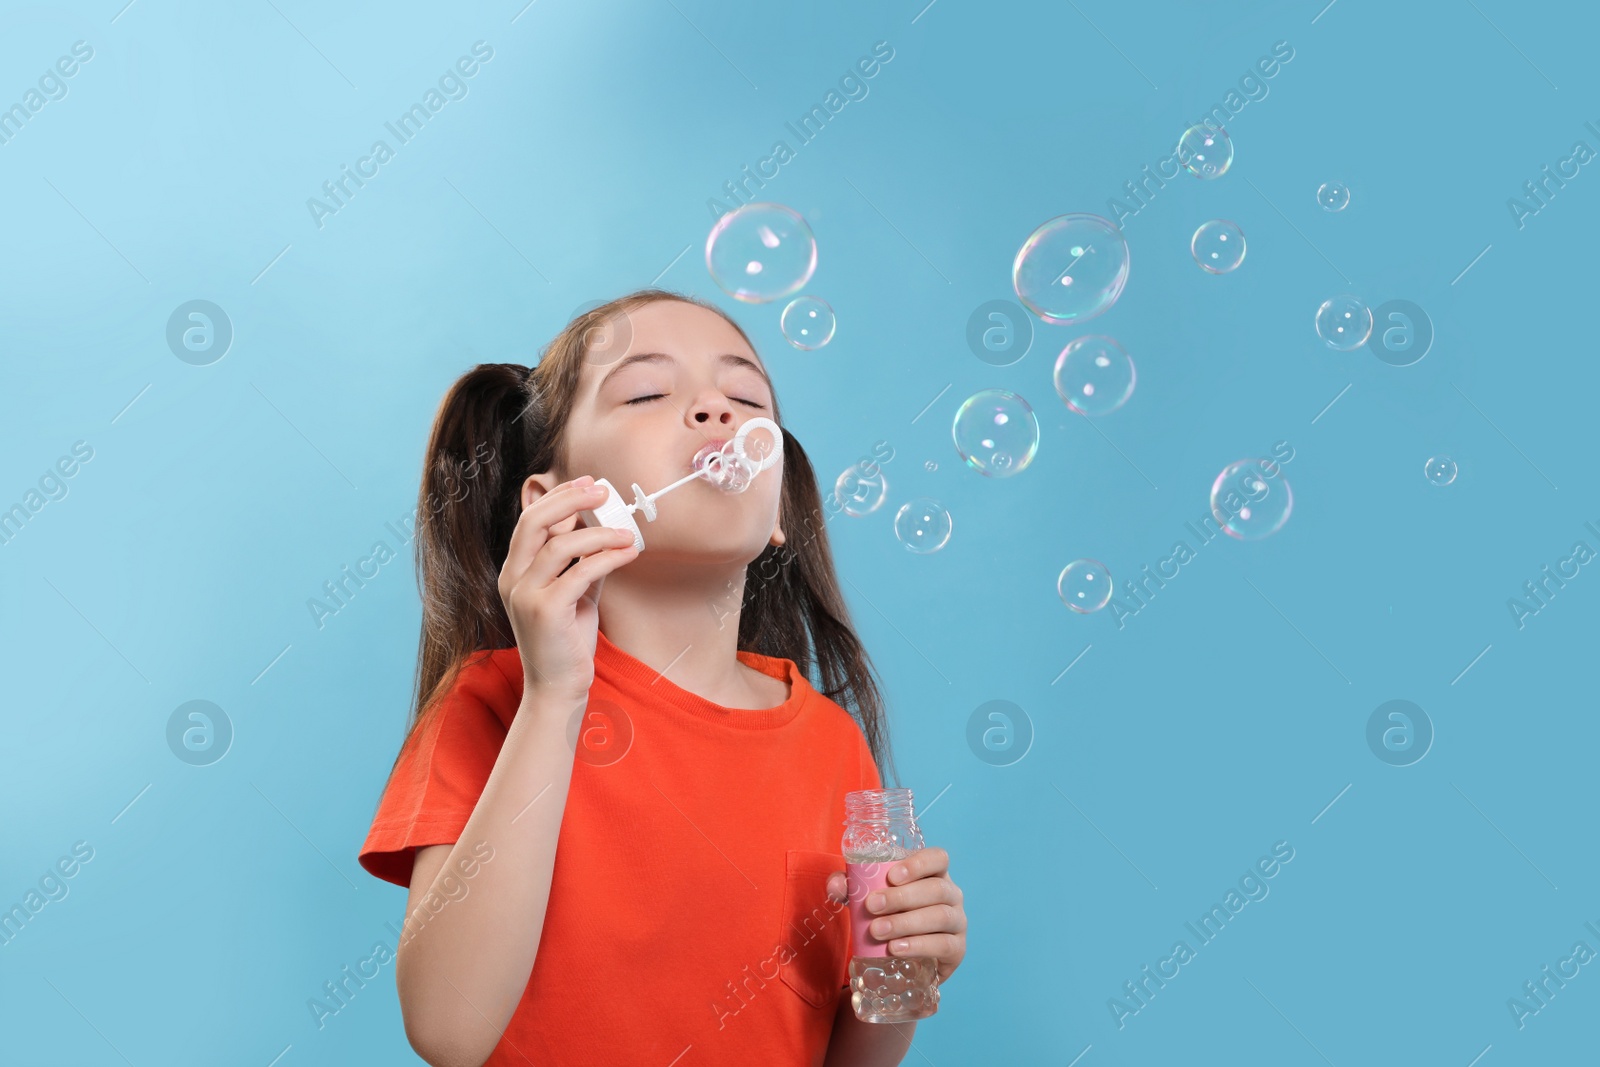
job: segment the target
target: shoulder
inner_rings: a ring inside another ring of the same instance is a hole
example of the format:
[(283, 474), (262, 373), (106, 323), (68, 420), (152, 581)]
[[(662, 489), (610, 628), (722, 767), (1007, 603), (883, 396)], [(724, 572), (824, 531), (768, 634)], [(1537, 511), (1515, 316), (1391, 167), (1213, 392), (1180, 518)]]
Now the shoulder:
[(797, 683), (806, 686), (806, 704), (811, 717), (841, 748), (853, 753), (865, 753), (867, 760), (871, 760), (870, 749), (861, 725), (855, 716), (846, 708), (814, 687), (800, 674), (801, 681)]
[(881, 779), (876, 760), (862, 724), (853, 712), (812, 687), (807, 702), (811, 707), (814, 720), (822, 724), (833, 750), (856, 767), (861, 784), (859, 788), (881, 788)]
[[(439, 745), (450, 745), (466, 736), (479, 741), (491, 736), (504, 736), (522, 701), (522, 662), (515, 648), (495, 648), (472, 652), (446, 677), (442, 689), (422, 712), (402, 748), (402, 760), (431, 752)], [(513, 668), (517, 677), (513, 681), (508, 672)]]
[(452, 689), (479, 699), (491, 707), (508, 725), (519, 703), (523, 680), (520, 656), (516, 647), (502, 649), (484, 650), (471, 654), (463, 664)]

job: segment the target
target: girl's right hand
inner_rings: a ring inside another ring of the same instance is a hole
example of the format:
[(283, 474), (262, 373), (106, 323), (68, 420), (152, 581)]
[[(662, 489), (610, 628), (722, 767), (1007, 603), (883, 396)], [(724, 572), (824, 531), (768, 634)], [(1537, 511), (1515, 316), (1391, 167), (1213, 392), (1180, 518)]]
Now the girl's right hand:
[(610, 527), (580, 527), (579, 512), (603, 504), (607, 493), (586, 475), (543, 494), (523, 510), (511, 538), (506, 559), (499, 575), (498, 589), (516, 639), (524, 670), (524, 691), (575, 703), (585, 700), (593, 683), (598, 624), (598, 600), (606, 574), (637, 557), (631, 533)]

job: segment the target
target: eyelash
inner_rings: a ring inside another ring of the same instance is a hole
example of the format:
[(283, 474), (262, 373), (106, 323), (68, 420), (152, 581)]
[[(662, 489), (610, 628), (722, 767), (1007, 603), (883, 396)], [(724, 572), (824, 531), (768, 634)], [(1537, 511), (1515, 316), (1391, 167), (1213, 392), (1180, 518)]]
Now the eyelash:
[[(645, 396), (628, 400), (626, 404), (632, 405), (641, 403), (655, 399), (662, 398), (665, 394), (652, 394)], [(764, 409), (765, 405), (750, 401), (738, 398), (734, 398), (737, 402), (748, 405), (753, 408)]]

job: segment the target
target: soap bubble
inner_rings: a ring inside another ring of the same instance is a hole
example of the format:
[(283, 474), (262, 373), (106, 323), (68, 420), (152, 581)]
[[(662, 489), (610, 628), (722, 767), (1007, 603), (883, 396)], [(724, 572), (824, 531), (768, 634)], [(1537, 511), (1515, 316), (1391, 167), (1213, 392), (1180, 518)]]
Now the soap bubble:
[(926, 470), (932, 472), (937, 470), (938, 466), (936, 462), (932, 460), (927, 460), (924, 465)]
[(1352, 351), (1366, 343), (1372, 331), (1373, 317), (1371, 310), (1358, 296), (1342, 294), (1325, 301), (1318, 309), (1315, 318), (1316, 332), (1330, 348), (1340, 351)]
[(1223, 128), (1201, 124), (1189, 128), (1183, 135), (1177, 147), (1178, 162), (1201, 180), (1213, 180), (1222, 176), (1230, 167), (1234, 154), (1231, 139)]
[(1292, 511), (1293, 494), (1279, 464), (1266, 459), (1244, 459), (1226, 466), (1213, 482), (1210, 499), (1212, 513), (1224, 532), (1240, 540), (1258, 540), (1275, 532), (1283, 526)]
[(754, 477), (754, 473), (748, 464), (736, 459), (724, 459), (719, 454), (718, 461), (712, 465), (716, 468), (707, 478), (717, 487), (731, 493), (739, 493), (747, 489)]
[(1441, 455), (1430, 458), (1425, 465), (1425, 475), (1429, 482), (1438, 486), (1445, 486), (1453, 483), (1458, 473), (1458, 467), (1455, 461), (1448, 456)]
[(1021, 396), (1005, 390), (991, 389), (972, 394), (960, 407), (953, 420), (952, 433), (957, 451), (971, 468), (988, 477), (1011, 477), (1025, 469), (1036, 454), (1040, 438), (1039, 424), (1030, 406)]
[(755, 417), (745, 421), (730, 439), (717, 446), (709, 442), (695, 455), (694, 469), (705, 471), (707, 480), (717, 487), (733, 492), (743, 492), (759, 473), (781, 465), (783, 444), (781, 428), (769, 418)]
[(1242, 229), (1231, 220), (1215, 219), (1202, 224), (1194, 233), (1191, 240), (1191, 252), (1196, 263), (1204, 270), (1213, 274), (1227, 273), (1237, 268), (1245, 259), (1246, 245)]
[(1113, 593), (1112, 579), (1108, 569), (1099, 561), (1091, 559), (1078, 559), (1069, 563), (1060, 573), (1057, 584), (1058, 595), (1070, 610), (1083, 614), (1093, 613), (1105, 607)]
[(1037, 228), (1020, 247), (1013, 264), (1013, 287), (1021, 302), (1047, 322), (1058, 324), (1086, 321), (1106, 311), (1116, 302), (1126, 282), (1129, 270), (1129, 253), (1126, 241), (1115, 225), (1098, 215), (1079, 213), (1054, 217)]
[(939, 550), (947, 543), (952, 531), (953, 521), (947, 509), (931, 498), (919, 497), (901, 506), (894, 519), (894, 527), (897, 539), (909, 551), (920, 554), (928, 554)]
[(817, 249), (814, 235), (805, 220), (790, 208), (778, 204), (759, 202), (745, 205), (722, 216), (711, 229), (706, 244), (706, 264), (713, 279), (728, 295), (750, 303), (765, 303), (795, 294), (809, 281), (816, 267)]
[(835, 483), (835, 500), (845, 513), (853, 517), (861, 517), (878, 509), (886, 498), (887, 484), (880, 467), (877, 463), (863, 459), (840, 474)]
[(1056, 361), (1054, 371), (1055, 388), (1070, 409), (1083, 415), (1098, 416), (1115, 411), (1132, 395), (1136, 381), (1136, 370), (1133, 362), (1119, 343), (1109, 336), (1088, 335), (1073, 340), (1064, 347)]
[(795, 347), (802, 350), (815, 350), (829, 343), (835, 331), (836, 319), (832, 308), (826, 301), (814, 296), (807, 295), (796, 298), (785, 307), (780, 317), (780, 328), (785, 338)]
[[(720, 450), (704, 453), (696, 458), (696, 469), (706, 471), (705, 480), (714, 486), (728, 492), (743, 492), (754, 478), (756, 473), (753, 464), (734, 450), (734, 442), (730, 440), (724, 444)], [(764, 446), (754, 457), (757, 461), (764, 455)]]
[(1326, 211), (1331, 213), (1341, 211), (1348, 205), (1350, 198), (1350, 191), (1342, 182), (1332, 181), (1321, 184), (1316, 193), (1318, 204)]

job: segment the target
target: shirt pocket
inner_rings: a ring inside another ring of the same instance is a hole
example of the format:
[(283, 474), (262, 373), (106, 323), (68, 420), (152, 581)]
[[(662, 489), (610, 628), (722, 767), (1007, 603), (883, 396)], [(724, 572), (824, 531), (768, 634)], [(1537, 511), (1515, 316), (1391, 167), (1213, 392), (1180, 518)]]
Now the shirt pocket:
[(849, 903), (829, 901), (825, 886), (832, 873), (846, 870), (843, 855), (817, 850), (789, 849), (786, 856), (786, 870), (778, 944), (789, 950), (780, 954), (780, 979), (814, 1008), (831, 1008), (848, 982), (847, 955), (849, 948)]

